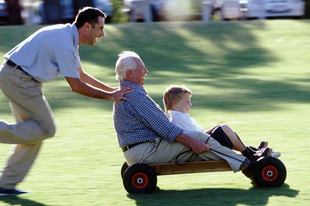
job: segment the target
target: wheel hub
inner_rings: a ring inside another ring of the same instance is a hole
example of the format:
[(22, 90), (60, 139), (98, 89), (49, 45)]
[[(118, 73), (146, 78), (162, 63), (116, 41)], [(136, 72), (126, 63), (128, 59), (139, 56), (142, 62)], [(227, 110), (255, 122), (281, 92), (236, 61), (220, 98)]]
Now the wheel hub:
[(135, 174), (132, 179), (132, 183), (137, 189), (141, 189), (145, 188), (148, 184), (148, 177), (145, 173), (141, 172), (139, 172)]
[(266, 174), (268, 177), (272, 177), (273, 176), (273, 172), (270, 170), (266, 172), (268, 173)]
[(138, 184), (143, 184), (144, 180), (143, 182), (143, 178), (139, 178), (136, 180)]
[(277, 168), (271, 165), (268, 166), (264, 167), (266, 168), (263, 168), (262, 172), (262, 176), (265, 181), (269, 181), (270, 182), (275, 181), (278, 177), (278, 172)]

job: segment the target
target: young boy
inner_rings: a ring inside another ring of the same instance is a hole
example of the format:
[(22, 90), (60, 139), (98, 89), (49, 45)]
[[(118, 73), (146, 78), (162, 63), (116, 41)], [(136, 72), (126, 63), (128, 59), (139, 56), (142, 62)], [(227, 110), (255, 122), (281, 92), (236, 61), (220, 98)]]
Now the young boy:
[(181, 128), (185, 130), (192, 131), (197, 131), (204, 132), (211, 136), (223, 145), (241, 152), (245, 156), (257, 155), (264, 156), (270, 156), (279, 157), (281, 152), (272, 152), (272, 149), (267, 147), (268, 143), (263, 141), (257, 148), (250, 146), (245, 146), (241, 140), (238, 136), (229, 126), (224, 124), (220, 124), (206, 131), (202, 127), (198, 125), (194, 119), (190, 117), (189, 113), (192, 105), (191, 100), (192, 93), (190, 89), (189, 89), (184, 86), (178, 86), (172, 85), (166, 89), (163, 98), (165, 109), (170, 115), (170, 121)]

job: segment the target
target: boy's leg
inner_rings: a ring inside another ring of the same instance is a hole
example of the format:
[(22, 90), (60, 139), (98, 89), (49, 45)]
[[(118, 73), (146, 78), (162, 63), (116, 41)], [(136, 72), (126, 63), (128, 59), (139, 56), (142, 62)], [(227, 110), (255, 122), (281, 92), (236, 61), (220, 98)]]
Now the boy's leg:
[(241, 152), (245, 150), (246, 148), (244, 144), (235, 132), (227, 125), (221, 124), (223, 125), (221, 125), (211, 133), (211, 136), (219, 142), (219, 143), (232, 149), (234, 149)]
[(214, 129), (210, 135), (211, 136), (220, 143), (220, 144), (229, 148), (232, 149), (234, 148), (234, 145), (231, 139), (224, 131), (220, 125), (219, 128), (218, 126), (215, 130)]

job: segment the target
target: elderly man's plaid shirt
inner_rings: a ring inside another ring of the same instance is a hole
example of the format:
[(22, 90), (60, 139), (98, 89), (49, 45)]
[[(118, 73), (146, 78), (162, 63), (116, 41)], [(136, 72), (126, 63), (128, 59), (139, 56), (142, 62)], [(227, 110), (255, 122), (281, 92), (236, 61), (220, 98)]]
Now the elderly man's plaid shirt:
[(162, 110), (148, 95), (143, 87), (139, 85), (132, 82), (126, 81), (121, 81), (121, 87), (125, 87), (130, 85), (134, 86), (133, 92), (126, 95), (125, 96), (130, 99), (128, 101), (122, 100), (118, 102), (114, 102), (113, 114), (114, 120), (114, 124), (120, 148), (125, 146), (125, 145), (148, 141), (158, 137), (161, 137), (165, 139), (170, 142), (173, 142), (178, 135), (182, 132), (182, 129), (176, 126), (170, 122), (166, 115)]

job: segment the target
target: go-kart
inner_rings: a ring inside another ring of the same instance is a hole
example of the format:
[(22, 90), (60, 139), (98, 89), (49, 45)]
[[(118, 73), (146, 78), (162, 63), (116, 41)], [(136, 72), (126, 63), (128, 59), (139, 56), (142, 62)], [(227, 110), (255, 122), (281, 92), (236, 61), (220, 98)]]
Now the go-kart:
[[(225, 160), (217, 160), (215, 161), (204, 161), (190, 162), (186, 164), (167, 163), (163, 164), (149, 164), (149, 165), (141, 163), (134, 164), (130, 166), (125, 162), (121, 169), (121, 175), (123, 182), (124, 187), (128, 193), (151, 193), (155, 190), (157, 183), (157, 175), (181, 174), (188, 173), (208, 172), (227, 171), (232, 171), (228, 164)], [(259, 187), (278, 187), (282, 186), (286, 178), (286, 174), (287, 174), (285, 165), (277, 158), (268, 156), (259, 158), (255, 163), (253, 169), (253, 173), (250, 179)]]

